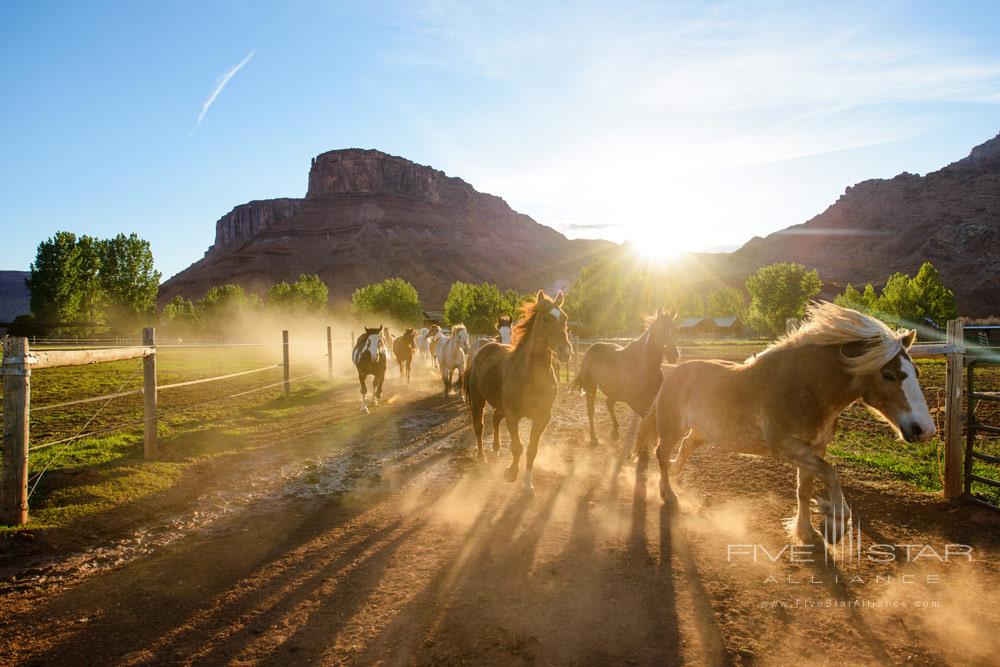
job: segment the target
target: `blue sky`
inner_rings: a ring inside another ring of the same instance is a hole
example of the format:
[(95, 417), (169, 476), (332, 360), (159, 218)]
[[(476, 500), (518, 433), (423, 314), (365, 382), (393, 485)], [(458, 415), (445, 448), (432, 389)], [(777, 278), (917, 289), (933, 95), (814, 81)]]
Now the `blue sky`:
[(634, 240), (661, 253), (735, 245), (813, 216), (859, 180), (907, 171), (925, 173), (961, 157), (1000, 130), (1000, 3), (717, 3), (221, 2), (8, 2), (0, 4), (0, 125), (2, 129), (0, 269), (27, 269), (39, 241), (62, 229), (101, 236), (134, 231), (152, 242), (158, 267), (167, 278), (200, 257), (213, 240), (215, 220), (238, 204), (252, 199), (304, 195), (310, 157), (331, 148), (372, 147), (434, 166), (504, 198), (516, 209), (570, 235)]

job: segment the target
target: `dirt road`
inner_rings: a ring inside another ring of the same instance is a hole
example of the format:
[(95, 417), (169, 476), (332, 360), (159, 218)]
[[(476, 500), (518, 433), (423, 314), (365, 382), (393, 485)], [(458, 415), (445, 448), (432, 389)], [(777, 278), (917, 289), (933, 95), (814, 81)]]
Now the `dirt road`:
[(589, 446), (582, 398), (562, 394), (536, 463), (535, 494), (530, 498), (501, 478), (510, 451), (504, 446), (499, 464), (476, 466), (468, 418), (460, 401), (436, 396), (438, 384), (424, 376), (408, 389), (387, 383), (390, 399), (367, 418), (358, 417), (355, 389), (346, 383), (316, 399), (304, 417), (276, 423), (236, 459), (207, 461), (177, 488), (109, 517), (86, 550), (0, 571), (0, 663), (22, 664), (778, 664), (804, 657), (817, 664), (989, 664), (1000, 654), (1000, 518), (983, 510), (951, 504), (856, 469), (842, 468), (846, 492), (861, 527), (861, 558), (791, 549), (780, 521), (793, 510), (794, 472), (767, 460), (725, 455), (704, 447), (692, 459), (678, 484), (680, 512), (665, 512), (657, 496), (658, 471), (631, 460), (626, 439)]

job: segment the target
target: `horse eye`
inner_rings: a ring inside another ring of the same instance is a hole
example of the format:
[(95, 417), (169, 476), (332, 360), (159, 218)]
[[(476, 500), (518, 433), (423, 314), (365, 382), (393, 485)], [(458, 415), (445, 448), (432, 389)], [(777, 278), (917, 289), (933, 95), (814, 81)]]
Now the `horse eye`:
[(884, 379), (891, 382), (895, 380), (895, 378), (892, 373), (887, 371), (883, 371), (882, 374), (883, 379)]

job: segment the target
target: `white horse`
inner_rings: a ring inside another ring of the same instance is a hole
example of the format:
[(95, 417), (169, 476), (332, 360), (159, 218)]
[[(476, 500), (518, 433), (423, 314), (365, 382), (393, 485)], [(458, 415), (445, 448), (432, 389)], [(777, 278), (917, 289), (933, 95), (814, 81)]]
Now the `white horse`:
[(497, 328), (499, 337), (499, 341), (501, 344), (510, 345), (512, 342), (512, 319), (508, 316), (502, 316), (498, 319)]
[(445, 397), (449, 396), (453, 385), (452, 376), (454, 370), (458, 370), (458, 377), (455, 386), (459, 385), (465, 369), (466, 358), (470, 348), (470, 340), (469, 335), (464, 325), (458, 324), (452, 327), (451, 334), (446, 337), (442, 335), (436, 347), (436, 357), (440, 367)]
[(440, 336), (440, 329), (436, 324), (428, 328), (425, 327), (421, 329), (416, 341), (418, 356), (423, 360), (424, 364), (430, 363), (436, 365), (431, 352), (431, 342)]

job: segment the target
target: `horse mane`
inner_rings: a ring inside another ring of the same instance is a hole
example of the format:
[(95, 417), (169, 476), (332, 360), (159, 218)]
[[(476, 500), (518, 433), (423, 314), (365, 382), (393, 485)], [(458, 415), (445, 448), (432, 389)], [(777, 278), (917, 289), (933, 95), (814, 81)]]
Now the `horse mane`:
[(512, 338), (511, 347), (516, 350), (522, 342), (530, 333), (534, 325), (538, 311), (539, 305), (547, 305), (551, 308), (552, 304), (548, 302), (539, 303), (534, 301), (527, 301), (520, 307), (521, 316), (517, 322), (512, 327)]
[(893, 331), (880, 320), (852, 309), (842, 307), (825, 301), (811, 303), (806, 312), (806, 320), (797, 330), (782, 337), (747, 363), (752, 363), (762, 357), (775, 352), (812, 345), (820, 346), (864, 343), (864, 351), (857, 356), (840, 355), (849, 373), (858, 375), (875, 372), (904, 350), (900, 335)]
[(457, 324), (452, 327), (451, 332), (451, 337), (455, 337), (458, 332), (462, 331), (466, 331), (466, 328), (464, 324)]

